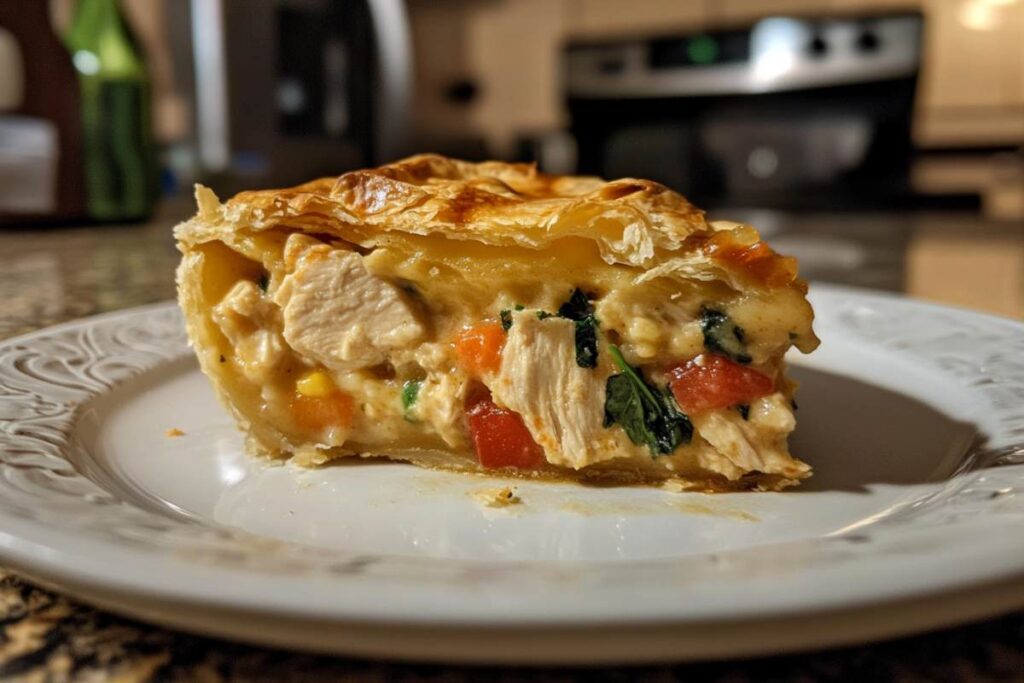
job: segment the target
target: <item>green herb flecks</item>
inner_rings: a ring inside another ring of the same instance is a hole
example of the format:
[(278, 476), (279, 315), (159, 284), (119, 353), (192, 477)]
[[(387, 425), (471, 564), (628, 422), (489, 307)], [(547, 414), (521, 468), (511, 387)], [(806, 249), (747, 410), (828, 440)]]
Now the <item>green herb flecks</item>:
[(547, 311), (542, 310), (538, 310), (536, 315), (539, 320), (544, 320), (551, 317), (555, 315)]
[(586, 295), (580, 288), (576, 288), (569, 299), (558, 310), (558, 316), (575, 321), (575, 329), (576, 362), (578, 366), (585, 368), (595, 368), (597, 364), (597, 335), (598, 321), (594, 313), (594, 308)]
[(595, 368), (597, 364), (597, 318), (591, 315), (581, 320), (575, 321), (576, 362), (578, 366), (585, 368)]
[(585, 293), (579, 288), (575, 288), (570, 297), (565, 303), (561, 305), (558, 311), (559, 316), (573, 320), (580, 320), (588, 315), (592, 315), (594, 311), (593, 307)]
[(518, 312), (524, 310), (524, 306), (520, 304), (516, 304), (513, 309), (502, 309), (499, 313), (500, 320), (503, 330), (507, 332), (511, 327), (513, 323), (512, 312), (514, 310)]
[(626, 362), (617, 346), (611, 345), (609, 351), (622, 373), (608, 377), (606, 385), (606, 396), (604, 426), (609, 427), (614, 424), (619, 424), (633, 443), (647, 446), (654, 457), (673, 453), (681, 444), (687, 443), (692, 439), (693, 427), (688, 417), (680, 411), (674, 399), (667, 389), (661, 390), (645, 381), (638, 371)]
[(257, 280), (257, 284), (259, 288), (263, 293), (267, 292), (269, 284), (269, 278), (268, 274), (264, 272), (259, 277)]
[(750, 406), (749, 404), (739, 404), (735, 406), (736, 409), (744, 420), (749, 420)]
[(408, 380), (403, 385), (401, 393), (401, 402), (405, 414), (404, 416), (406, 420), (411, 422), (416, 421), (409, 415), (409, 411), (416, 402), (422, 383), (420, 380)]
[(745, 343), (745, 335), (743, 329), (735, 324), (728, 315), (718, 310), (702, 308), (700, 321), (705, 347), (710, 351), (720, 353), (741, 364), (749, 364), (753, 358), (748, 354)]

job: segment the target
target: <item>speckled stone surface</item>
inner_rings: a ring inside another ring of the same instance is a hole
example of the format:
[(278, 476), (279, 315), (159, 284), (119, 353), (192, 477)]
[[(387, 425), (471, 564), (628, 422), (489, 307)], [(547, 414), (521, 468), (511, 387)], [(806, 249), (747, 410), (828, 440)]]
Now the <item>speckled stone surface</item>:
[[(246, 681), (565, 681), (795, 681), (1024, 681), (1024, 614), (1018, 613), (980, 623), (887, 642), (823, 652), (753, 660), (636, 668), (588, 670), (552, 669), (528, 670), (415, 665), (312, 656), (237, 644), (163, 629), (96, 610), (29, 583), (0, 567), (0, 681), (197, 681), (201, 682)], [(168, 205), (156, 219), (143, 226), (105, 226), (54, 230), (0, 231), (0, 339), (70, 319), (171, 298), (176, 255), (169, 229), (186, 210), (183, 205)]]

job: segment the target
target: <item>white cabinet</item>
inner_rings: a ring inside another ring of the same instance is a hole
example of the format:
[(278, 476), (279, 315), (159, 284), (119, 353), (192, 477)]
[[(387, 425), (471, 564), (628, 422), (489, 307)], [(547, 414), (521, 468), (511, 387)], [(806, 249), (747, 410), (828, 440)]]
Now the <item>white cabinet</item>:
[(996, 3), (989, 0), (926, 0), (924, 7), (926, 18), (925, 55), (918, 98), (918, 117), (914, 135), (920, 145), (938, 147), (972, 145), (976, 146), (1018, 144), (1024, 141), (1024, 3)]
[(926, 5), (926, 59), (923, 74), (922, 104), (929, 108), (976, 108), (1024, 105), (1024, 3), (1002, 4), (977, 0), (930, 0)]

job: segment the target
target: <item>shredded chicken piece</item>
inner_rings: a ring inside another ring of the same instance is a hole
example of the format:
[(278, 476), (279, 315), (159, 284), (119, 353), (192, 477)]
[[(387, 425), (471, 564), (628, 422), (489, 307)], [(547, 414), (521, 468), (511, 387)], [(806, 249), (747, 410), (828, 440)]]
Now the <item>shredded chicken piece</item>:
[(243, 280), (236, 283), (220, 303), (213, 307), (212, 317), (223, 333), (231, 343), (245, 377), (255, 383), (265, 383), (285, 354), (285, 344), (277, 331), (279, 327), (275, 320), (277, 308), (263, 296), (255, 282)]
[(740, 478), (744, 473), (752, 471), (798, 478), (806, 474), (810, 467), (788, 455), (785, 438), (795, 428), (795, 418), (784, 396), (779, 392), (756, 400), (750, 406), (749, 419), (745, 420), (735, 410), (719, 410), (693, 415), (691, 419), (698, 434), (717, 450), (718, 454), (701, 454), (700, 464), (708, 469), (721, 473), (732, 481)]
[(499, 373), (490, 386), (495, 402), (519, 413), (536, 441), (544, 450), (547, 462), (577, 469), (617, 456), (612, 433), (603, 427), (606, 373), (599, 368), (582, 368), (576, 364), (575, 327), (572, 321), (554, 317), (541, 320), (532, 310), (513, 313), (513, 320), (503, 352)]

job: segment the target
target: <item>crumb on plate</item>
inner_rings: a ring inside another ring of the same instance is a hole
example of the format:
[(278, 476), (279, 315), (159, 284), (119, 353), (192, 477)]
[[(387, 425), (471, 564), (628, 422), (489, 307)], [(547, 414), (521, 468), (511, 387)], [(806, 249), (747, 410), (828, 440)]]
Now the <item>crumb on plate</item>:
[(180, 429), (176, 428), (171, 428), (166, 431), (166, 436), (172, 438), (184, 436), (185, 432)]
[(522, 502), (520, 497), (509, 487), (493, 488), (479, 490), (472, 493), (473, 497), (481, 503), (489, 507), (505, 507), (518, 504)]

